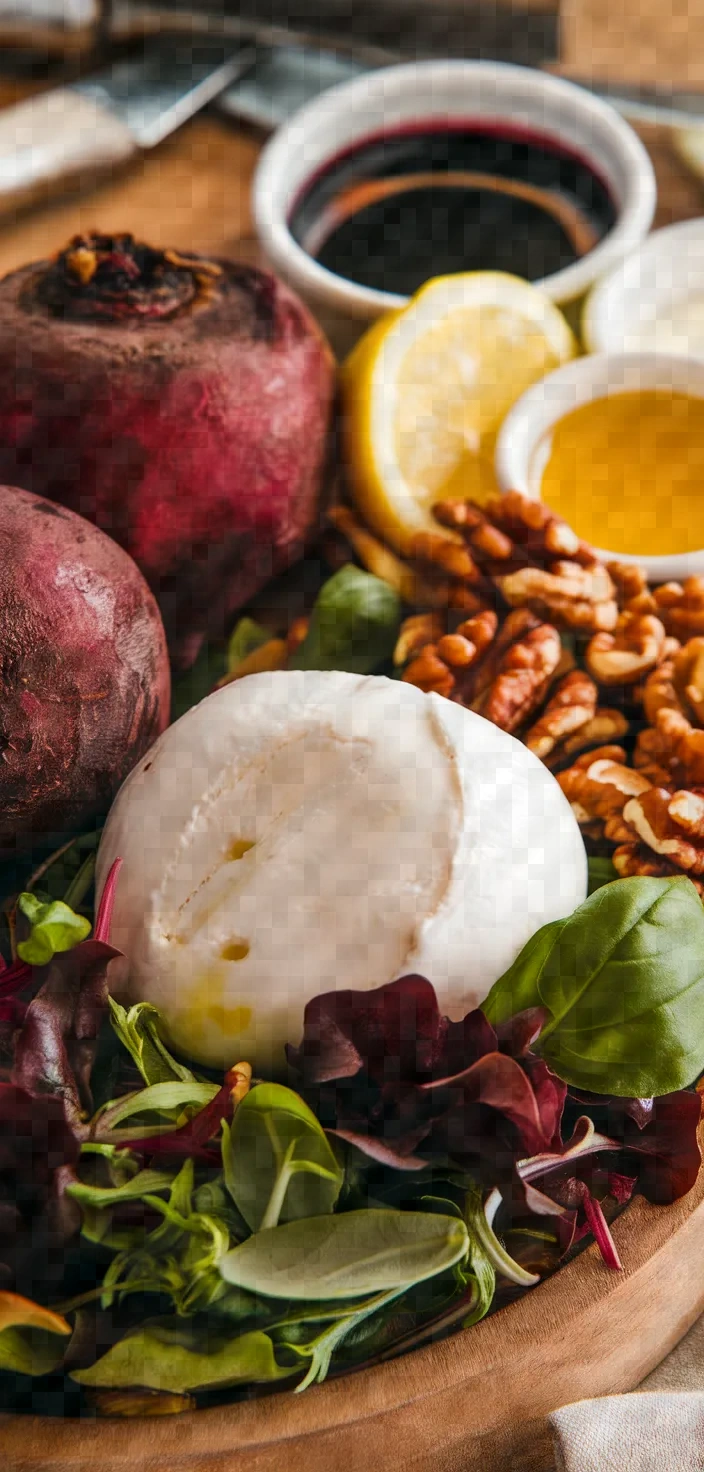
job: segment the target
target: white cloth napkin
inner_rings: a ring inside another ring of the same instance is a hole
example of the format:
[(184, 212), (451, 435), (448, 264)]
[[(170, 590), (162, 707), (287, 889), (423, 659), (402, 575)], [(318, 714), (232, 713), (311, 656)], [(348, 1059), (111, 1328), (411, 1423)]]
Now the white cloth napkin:
[(578, 1402), (556, 1411), (548, 1418), (552, 1434), (555, 1472), (632, 1472), (704, 1472), (704, 1320), (703, 1316), (670, 1355), (647, 1377), (637, 1392)]

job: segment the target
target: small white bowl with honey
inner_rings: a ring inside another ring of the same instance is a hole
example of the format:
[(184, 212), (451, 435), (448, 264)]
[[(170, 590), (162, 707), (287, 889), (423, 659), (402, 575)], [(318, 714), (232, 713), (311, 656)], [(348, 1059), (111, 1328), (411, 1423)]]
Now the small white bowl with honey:
[(533, 386), (516, 403), (503, 423), (497, 441), (495, 467), (501, 491), (517, 490), (545, 501), (605, 558), (644, 565), (651, 582), (678, 580), (691, 575), (704, 575), (704, 361), (655, 353), (602, 353), (571, 361)]

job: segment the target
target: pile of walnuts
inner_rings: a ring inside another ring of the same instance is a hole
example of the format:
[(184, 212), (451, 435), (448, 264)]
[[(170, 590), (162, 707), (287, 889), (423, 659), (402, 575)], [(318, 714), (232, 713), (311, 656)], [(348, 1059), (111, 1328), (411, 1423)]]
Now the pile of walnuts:
[(629, 564), (605, 563), (542, 503), (513, 492), (481, 507), (470, 501), (440, 502), (433, 508), (439, 531), (417, 534), (404, 561), (374, 537), (345, 505), (334, 508), (330, 519), (366, 568), (389, 581), (415, 610), (402, 624), (394, 660), (401, 679), (474, 710), (520, 739), (555, 772), (593, 852), (610, 853), (618, 874), (689, 875), (704, 894), (704, 578), (649, 588), (643, 569)]

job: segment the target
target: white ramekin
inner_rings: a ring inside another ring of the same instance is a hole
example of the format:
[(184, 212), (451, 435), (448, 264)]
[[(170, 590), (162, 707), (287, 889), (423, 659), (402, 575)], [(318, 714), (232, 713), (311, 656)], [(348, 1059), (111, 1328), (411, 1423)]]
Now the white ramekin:
[[(640, 334), (644, 324), (652, 323), (671, 306), (692, 297), (702, 298), (704, 294), (704, 217), (677, 223), (654, 232), (632, 253), (597, 283), (587, 299), (582, 319), (582, 337), (589, 352), (628, 352), (645, 350)], [(663, 342), (663, 351), (681, 355), (704, 358), (704, 343), (698, 349), (684, 340), (676, 345)]]
[[(539, 498), (542, 475), (549, 452), (547, 433), (565, 414), (585, 403), (619, 392), (647, 389), (667, 389), (687, 393), (704, 399), (704, 361), (655, 353), (599, 354), (575, 359), (555, 371), (526, 391), (515, 404), (502, 424), (496, 444), (495, 467), (501, 491), (515, 490)], [(689, 553), (652, 556), (619, 553), (599, 548), (599, 555), (606, 559), (642, 565), (652, 583), (704, 575), (704, 549)]]
[(297, 112), (272, 138), (262, 153), (253, 184), (253, 209), (259, 237), (270, 263), (317, 311), (368, 322), (406, 302), (405, 297), (364, 287), (335, 275), (312, 259), (293, 239), (288, 224), (292, 209), (308, 183), (345, 150), (399, 126), (462, 120), (472, 124), (498, 119), (536, 131), (579, 154), (608, 185), (619, 215), (612, 229), (588, 256), (539, 282), (553, 300), (563, 304), (581, 297), (596, 279), (639, 245), (651, 225), (656, 199), (655, 178), (648, 154), (633, 130), (609, 105), (568, 81), (534, 70), (504, 63), (459, 60), (411, 63), (374, 71), (329, 90)]

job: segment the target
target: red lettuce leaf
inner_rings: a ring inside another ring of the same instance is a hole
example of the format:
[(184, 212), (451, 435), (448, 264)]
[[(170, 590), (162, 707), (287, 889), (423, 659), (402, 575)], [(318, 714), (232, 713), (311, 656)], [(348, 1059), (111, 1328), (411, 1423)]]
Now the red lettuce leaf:
[(307, 1004), (304, 1015), (304, 1037), (299, 1048), (287, 1047), (289, 1065), (300, 1075), (304, 1086), (312, 1086), (333, 1080), (352, 1077), (363, 1069), (371, 1080), (380, 1086), (429, 1077), (441, 1057), (448, 1024), (440, 1013), (434, 988), (424, 977), (409, 975), (379, 988), (368, 991), (341, 991), (322, 994)]
[(62, 1273), (63, 1244), (80, 1226), (80, 1213), (65, 1194), (65, 1186), (74, 1179), (80, 1146), (66, 1115), (62, 1099), (52, 1095), (32, 1095), (16, 1084), (0, 1082), (0, 1270), (3, 1282), (12, 1282), (20, 1292), (36, 1297), (38, 1283), (59, 1281)]
[(479, 1008), (455, 1023), (441, 1015), (433, 986), (425, 978), (411, 974), (370, 992), (331, 992), (314, 999), (305, 1009), (303, 1038), (299, 1048), (288, 1046), (287, 1055), (296, 1083), (325, 1127), (351, 1140), (371, 1158), (403, 1170), (421, 1146), (424, 1152), (446, 1154), (495, 1184), (499, 1164), (502, 1178), (509, 1179), (515, 1158), (560, 1144), (560, 1123), (567, 1089), (545, 1064), (528, 1051), (541, 1027), (543, 1012), (535, 1008), (503, 1026), (499, 1037)]
[(627, 1173), (636, 1174), (639, 1191), (652, 1203), (664, 1205), (670, 1204), (690, 1191), (695, 1185), (701, 1163), (701, 1153), (698, 1134), (702, 1103), (701, 1096), (695, 1091), (681, 1091), (654, 1099), (651, 1120), (641, 1129), (629, 1115), (625, 1117), (622, 1134), (623, 1157)]
[(32, 975), (32, 967), (21, 960), (17, 960), (8, 966), (4, 966), (0, 974), (0, 998), (11, 998), (21, 992), (30, 982)]
[[(553, 1090), (550, 1090), (548, 1111), (549, 1133), (543, 1126), (538, 1099), (530, 1079), (518, 1061), (495, 1051), (486, 1054), (461, 1073), (420, 1087), (426, 1091), (444, 1089), (454, 1095), (447, 1108), (448, 1137), (452, 1147), (449, 1153), (458, 1154), (458, 1139), (462, 1136), (464, 1105), (480, 1104), (493, 1108), (505, 1117), (516, 1129), (522, 1148), (534, 1153), (549, 1146), (554, 1130)], [(476, 1130), (471, 1106), (466, 1119), (466, 1139), (472, 1138)]]
[[(327, 1131), (334, 1137), (355, 1147), (376, 1163), (403, 1171), (414, 1171), (426, 1168), (431, 1164), (428, 1160), (408, 1152), (412, 1149), (409, 1136), (403, 1136), (403, 1150), (388, 1143), (376, 1136), (341, 1129)], [(424, 1130), (421, 1139), (428, 1132)]]
[(12, 1081), (32, 1094), (51, 1094), (63, 1099), (67, 1117), (79, 1138), (85, 1137), (88, 1131), (85, 1115), (91, 1112), (90, 1077), (99, 1030), (108, 1008), (107, 963), (120, 952), (102, 942), (89, 939), (70, 951), (56, 955), (41, 973), (45, 978), (27, 1009), (23, 1023), (15, 1041)]
[(107, 970), (109, 961), (121, 953), (108, 943), (116, 886), (122, 862), (119, 858), (110, 869), (96, 917), (94, 935), (68, 951), (56, 954), (46, 967), (34, 968), (33, 973), (39, 981), (39, 988), (28, 1006), (15, 1040), (12, 1081), (30, 1093), (55, 1095), (63, 1100), (66, 1116), (78, 1138), (84, 1138), (88, 1132), (86, 1117), (92, 1110), (90, 1076), (97, 1048), (98, 1035), (108, 1007)]
[(616, 1202), (620, 1206), (624, 1205), (632, 1198), (637, 1182), (636, 1177), (609, 1171), (607, 1178), (607, 1192)]

